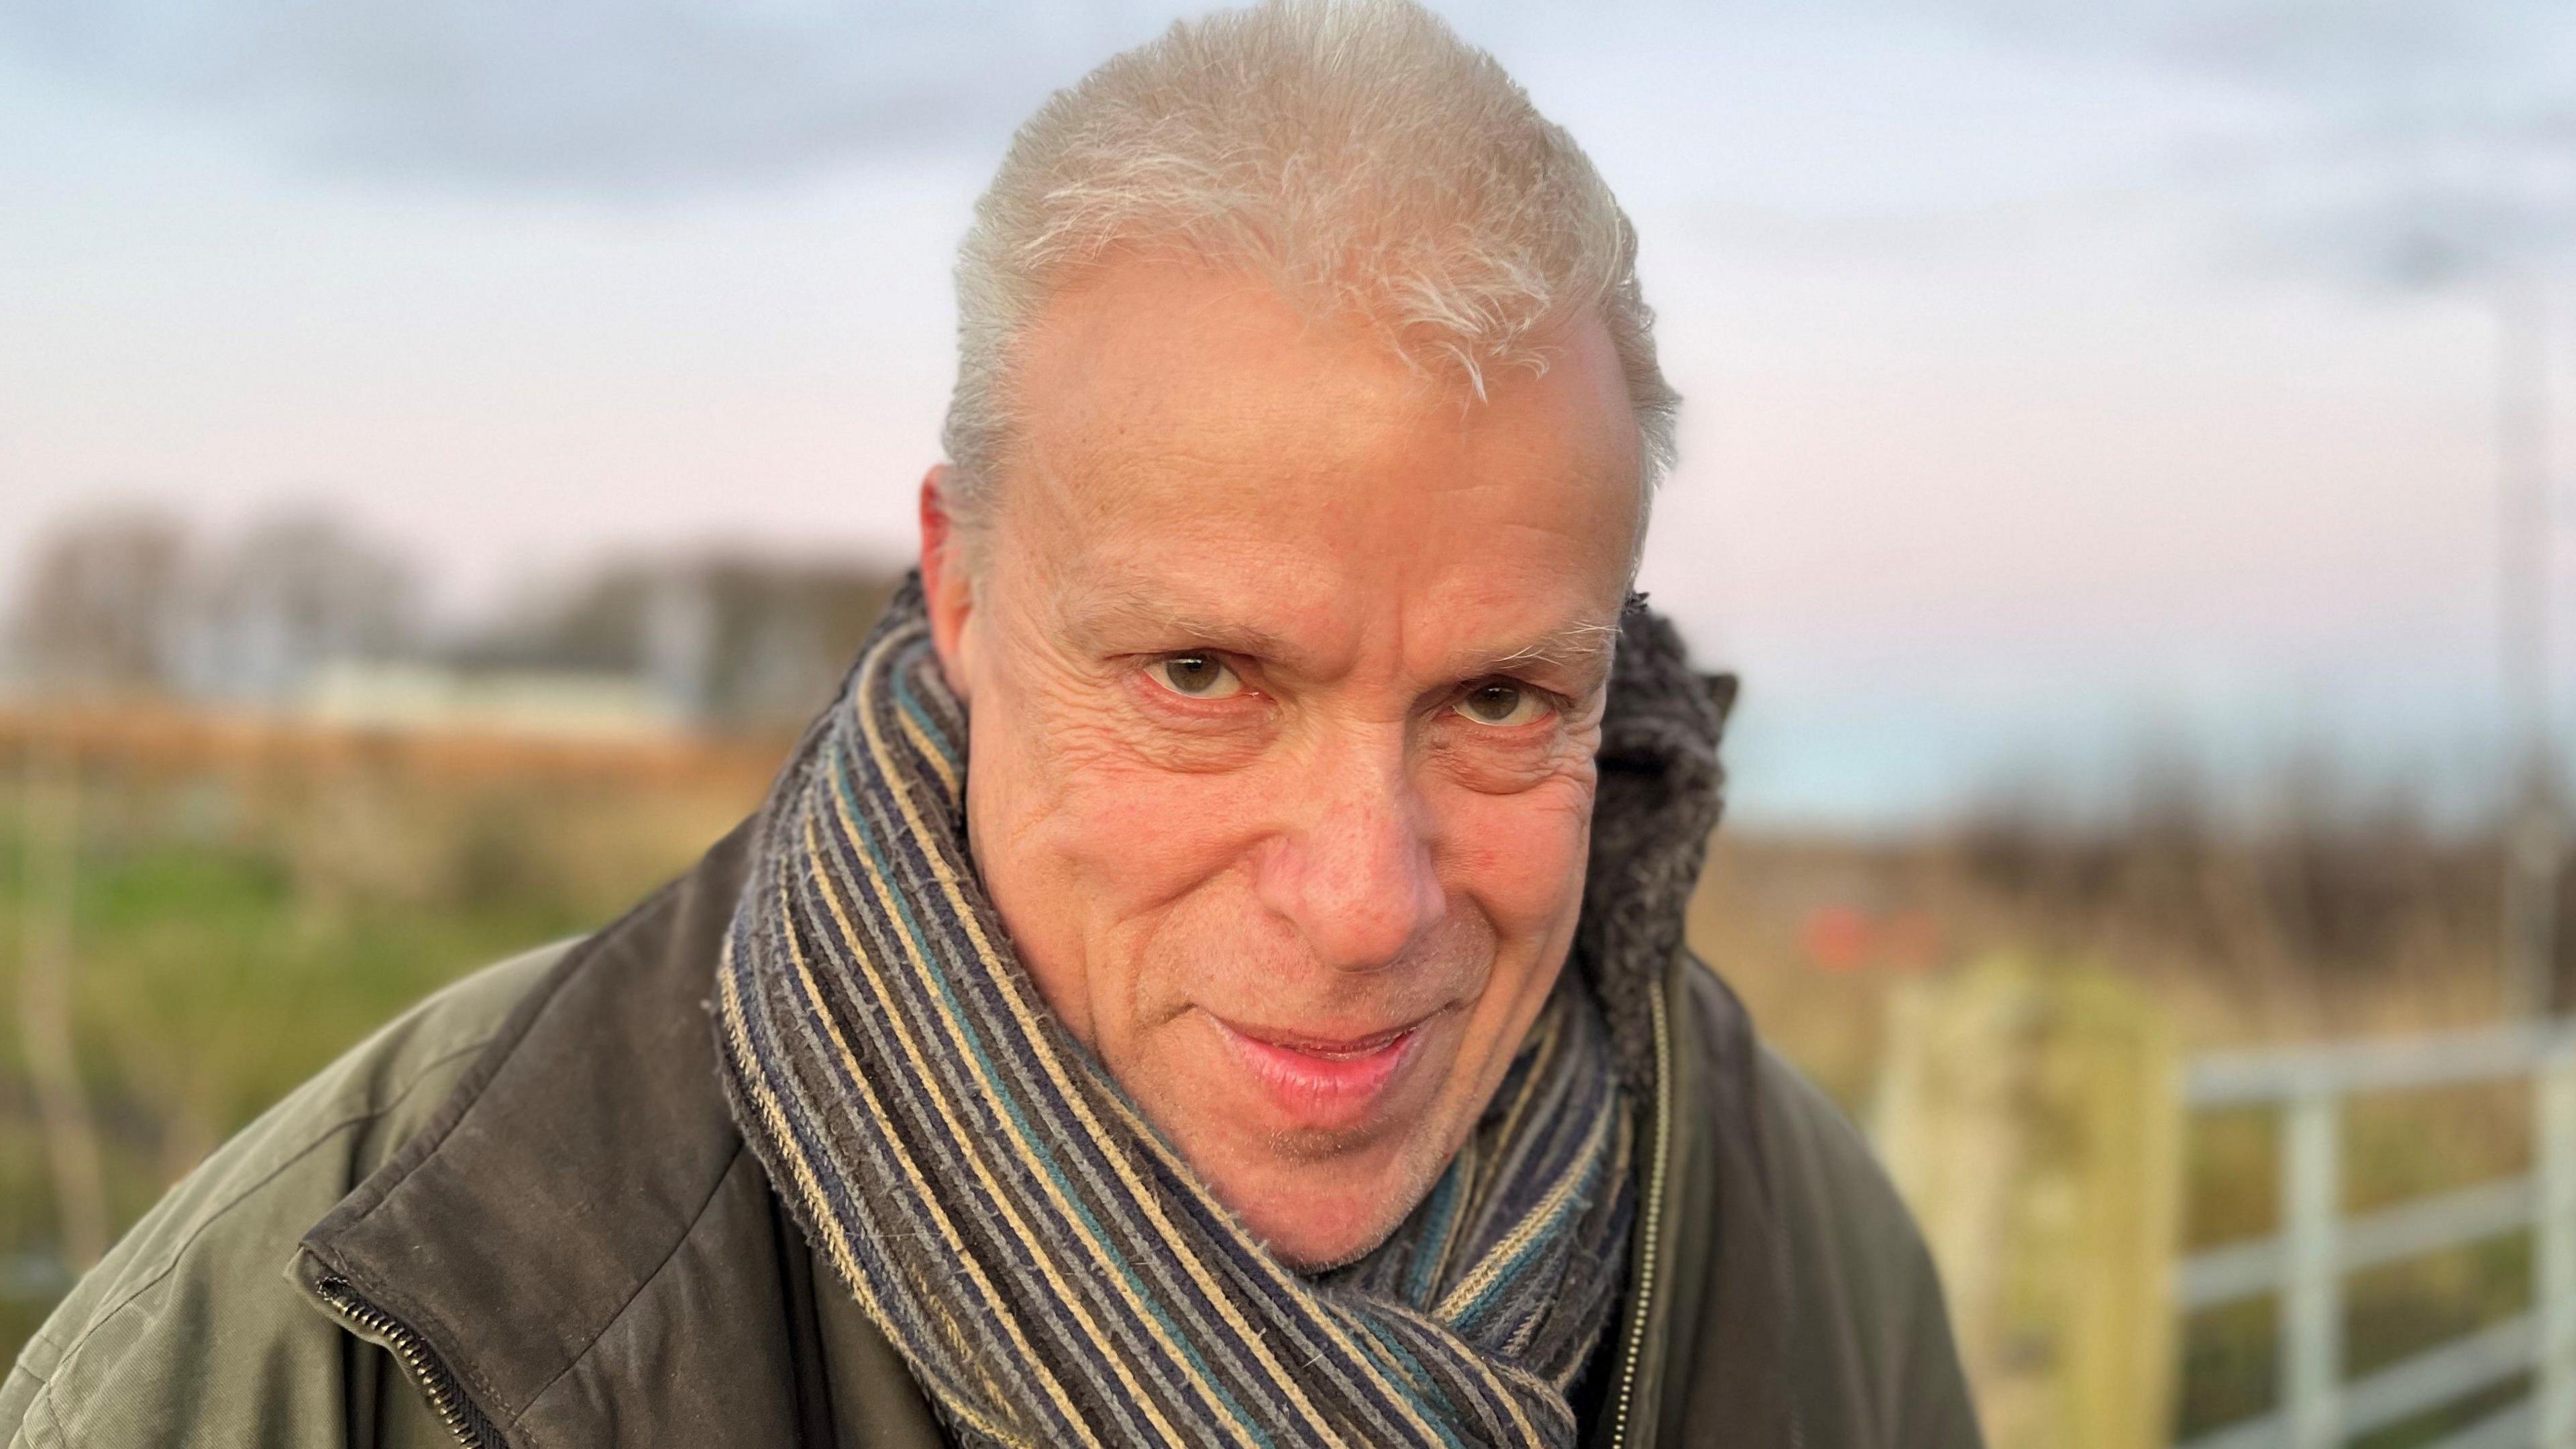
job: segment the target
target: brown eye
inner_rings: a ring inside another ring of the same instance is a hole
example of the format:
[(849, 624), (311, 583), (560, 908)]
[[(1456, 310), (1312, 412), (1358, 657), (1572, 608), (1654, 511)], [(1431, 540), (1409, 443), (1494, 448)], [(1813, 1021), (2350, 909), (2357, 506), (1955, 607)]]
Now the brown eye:
[(1538, 691), (1510, 680), (1489, 680), (1471, 688), (1454, 707), (1457, 713), (1479, 724), (1495, 727), (1507, 727), (1529, 723), (1543, 716), (1550, 706)]
[(1242, 686), (1239, 677), (1217, 657), (1209, 654), (1181, 654), (1166, 657), (1152, 666), (1152, 676), (1174, 693), (1194, 699), (1221, 699), (1240, 693)]

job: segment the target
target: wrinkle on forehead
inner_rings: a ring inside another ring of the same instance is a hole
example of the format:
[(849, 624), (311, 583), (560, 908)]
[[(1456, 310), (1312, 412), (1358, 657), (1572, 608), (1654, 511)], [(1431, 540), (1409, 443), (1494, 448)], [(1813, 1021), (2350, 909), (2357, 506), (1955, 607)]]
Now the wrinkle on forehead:
[[(1507, 370), (1481, 391), (1409, 363), (1372, 328), (1306, 315), (1265, 281), (1203, 267), (1140, 260), (1102, 270), (1053, 297), (1025, 337), (1015, 370), (1022, 460), (1043, 452), (1042, 471), (1059, 481), (1114, 490), (1137, 468), (1214, 481), (1241, 475), (1242, 443), (1256, 438), (1267, 448), (1258, 465), (1363, 466), (1389, 443), (1441, 432), (1461, 440), (1497, 413), (1541, 407), (1550, 443), (1583, 454), (1632, 488), (1640, 476), (1640, 442), (1616, 350), (1598, 316), (1584, 313), (1532, 341), (1547, 353), (1548, 367)], [(1505, 450), (1531, 447), (1531, 439), (1493, 439)]]

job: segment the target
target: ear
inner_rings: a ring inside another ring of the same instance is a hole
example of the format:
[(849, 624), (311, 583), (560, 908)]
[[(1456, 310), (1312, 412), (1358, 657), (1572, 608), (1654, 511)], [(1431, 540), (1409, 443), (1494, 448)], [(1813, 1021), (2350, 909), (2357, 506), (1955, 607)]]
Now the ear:
[(933, 465), (924, 476), (919, 495), (920, 570), (933, 643), (948, 686), (962, 703), (970, 698), (967, 651), (975, 599), (965, 546), (943, 495), (951, 477), (948, 464)]

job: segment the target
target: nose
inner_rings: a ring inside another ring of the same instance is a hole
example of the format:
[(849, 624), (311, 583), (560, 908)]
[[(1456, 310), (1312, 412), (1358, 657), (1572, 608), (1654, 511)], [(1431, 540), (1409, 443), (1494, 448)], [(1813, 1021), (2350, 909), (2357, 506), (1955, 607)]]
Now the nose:
[(1322, 770), (1334, 778), (1311, 795), (1303, 820), (1278, 837), (1259, 875), (1264, 903), (1295, 925), (1319, 961), (1338, 970), (1367, 971), (1394, 964), (1446, 914), (1446, 898), (1436, 872), (1429, 815), (1399, 761), (1371, 762), (1365, 767)]

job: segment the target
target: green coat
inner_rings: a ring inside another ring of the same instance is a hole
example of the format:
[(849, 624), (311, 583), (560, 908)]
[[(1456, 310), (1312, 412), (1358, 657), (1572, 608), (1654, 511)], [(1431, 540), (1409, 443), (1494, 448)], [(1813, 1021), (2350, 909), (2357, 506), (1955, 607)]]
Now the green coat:
[[(944, 1441), (909, 1373), (838, 1282), (819, 1269), (727, 1116), (704, 1003), (741, 872), (740, 833), (684, 877), (599, 934), (495, 966), (426, 1001), (285, 1099), (180, 1183), (60, 1305), (0, 1388), (0, 1423), (24, 1446), (436, 1446), (934, 1446)], [(1743, 1009), (1712, 973), (1677, 951), (1664, 981), (1665, 1063), (1628, 1299), (1584, 1397), (1591, 1445), (1834, 1449), (1973, 1449), (1979, 1439), (1931, 1265), (1912, 1222), (1853, 1130), (1813, 1087), (1755, 1042)]]

